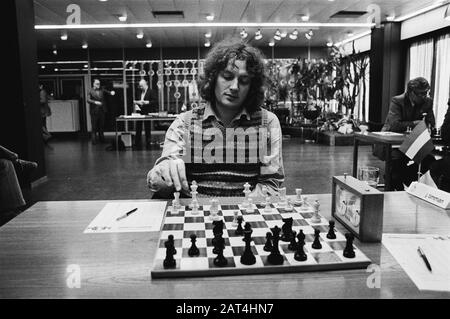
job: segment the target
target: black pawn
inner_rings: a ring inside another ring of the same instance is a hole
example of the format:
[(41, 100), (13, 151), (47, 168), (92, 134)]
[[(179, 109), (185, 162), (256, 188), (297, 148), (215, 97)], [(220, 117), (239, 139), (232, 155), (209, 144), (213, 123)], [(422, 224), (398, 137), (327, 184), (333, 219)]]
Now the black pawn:
[(190, 236), (192, 245), (191, 246), (188, 251), (188, 255), (191, 257), (196, 256), (198, 256), (200, 252), (199, 251), (198, 247), (196, 245), (196, 237), (198, 237), (194, 234), (191, 234)]
[(278, 243), (280, 239), (280, 233), (281, 229), (277, 226), (275, 226), (275, 227), (271, 229), (273, 236), (273, 245), (271, 253), (269, 254), (267, 258), (269, 263), (275, 265), (279, 265), (283, 264), (284, 260), (283, 256), (281, 255), (279, 250)]
[(287, 218), (283, 218), (282, 220), (284, 223), (282, 227), (282, 235), (280, 239), (283, 241), (288, 242), (290, 242), (293, 236), (292, 230), (293, 222), (293, 218), (291, 217)]
[(294, 255), (294, 259), (298, 261), (305, 261), (307, 260), (307, 256), (304, 251), (305, 240), (305, 236), (302, 229), (297, 236), (298, 240), (297, 249), (296, 253)]
[(335, 222), (334, 220), (330, 220), (329, 223), (329, 230), (326, 236), (329, 239), (336, 239), (335, 228)]
[(346, 233), (345, 235), (346, 239), (346, 247), (345, 247), (343, 252), (343, 256), (347, 258), (355, 258), (355, 253), (353, 247), (353, 245), (354, 235), (350, 233)]
[(243, 254), (241, 255), (240, 262), (245, 265), (252, 265), (256, 263), (256, 259), (251, 249), (251, 248), (250, 244), (252, 240), (251, 235), (253, 231), (252, 232), (251, 225), (248, 223), (245, 224), (244, 236), (243, 240), (245, 243), (245, 248)]
[(177, 254), (177, 250), (175, 248), (175, 244), (173, 235), (169, 235), (168, 237), (168, 241), (172, 243), (173, 255), (176, 255)]
[(224, 257), (223, 252), (223, 251), (225, 247), (225, 241), (221, 236), (219, 233), (216, 238), (216, 246), (215, 248), (217, 252), (216, 252), (218, 256), (215, 258), (214, 259), (214, 265), (218, 266), (219, 267), (223, 267), (227, 265), (228, 263), (227, 259)]
[(271, 232), (267, 232), (266, 235), (266, 242), (263, 248), (264, 251), (268, 252), (272, 251), (272, 246), (273, 248), (272, 241), (272, 234)]
[(215, 254), (217, 254), (219, 253), (221, 240), (224, 240), (221, 233), (218, 233), (213, 236), (216, 236), (212, 239), (212, 243), (214, 247), (212, 252)]
[(288, 249), (292, 251), (296, 251), (297, 250), (296, 233), (295, 231), (292, 231), (292, 235), (290, 243), (288, 246)]
[(176, 266), (176, 261), (173, 256), (174, 256), (173, 250), (174, 250), (173, 244), (174, 243), (169, 240), (165, 242), (166, 252), (166, 257), (163, 262), (164, 269), (165, 268), (175, 268)]
[(244, 234), (244, 231), (242, 227), (243, 218), (241, 215), (237, 217), (237, 221), (238, 225), (235, 231), (235, 234), (241, 236)]
[(315, 229), (314, 240), (312, 244), (312, 248), (315, 249), (321, 249), (322, 247), (321, 243), (320, 242), (320, 231), (319, 229)]
[(217, 220), (219, 221), (214, 221), (212, 222), (213, 226), (213, 234), (215, 235), (221, 233), (219, 234), (223, 234), (224, 223), (223, 220)]

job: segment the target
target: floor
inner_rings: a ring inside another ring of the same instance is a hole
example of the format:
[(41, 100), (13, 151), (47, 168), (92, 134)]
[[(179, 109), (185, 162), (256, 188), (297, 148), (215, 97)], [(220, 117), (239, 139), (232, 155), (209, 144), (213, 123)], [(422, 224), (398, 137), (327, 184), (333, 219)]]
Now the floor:
[[(160, 155), (161, 150), (128, 150), (119, 152), (105, 150), (113, 142), (110, 136), (110, 143), (93, 145), (89, 141), (76, 138), (57, 138), (51, 141), (51, 148), (46, 148), (46, 161), (47, 181), (33, 188), (32, 193), (32, 202), (45, 201), (131, 199), (144, 199), (150, 197), (146, 184), (146, 174)], [(331, 193), (331, 177), (335, 175), (352, 174), (352, 146), (328, 146), (311, 143), (306, 143), (300, 138), (283, 137), (283, 158), (285, 170), (285, 184), (288, 194), (295, 194), (295, 188), (302, 188), (305, 194), (324, 193)], [(371, 155), (371, 146), (361, 146), (359, 150), (359, 165), (367, 165), (380, 167), (383, 175), (384, 164)], [(4, 216), (0, 222), (0, 226), (14, 216)]]

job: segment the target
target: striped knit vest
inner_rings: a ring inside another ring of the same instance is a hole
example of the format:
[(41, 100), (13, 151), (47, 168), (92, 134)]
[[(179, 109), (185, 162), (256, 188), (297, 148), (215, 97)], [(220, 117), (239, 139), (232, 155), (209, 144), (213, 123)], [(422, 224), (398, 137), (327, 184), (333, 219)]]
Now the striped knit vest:
[[(186, 145), (187, 157), (185, 161), (187, 178), (190, 185), (195, 180), (198, 186), (198, 194), (206, 196), (223, 196), (232, 197), (243, 196), (244, 184), (249, 182), (252, 190), (257, 183), (261, 167), (260, 154), (265, 151), (260, 145), (267, 145), (267, 135), (261, 132), (267, 132), (267, 112), (264, 108), (253, 113), (249, 119), (243, 118), (237, 120), (239, 128), (224, 128), (219, 122), (210, 120), (202, 121), (205, 107), (201, 106), (192, 110), (192, 116), (186, 128), (189, 133), (188, 138), (190, 142)], [(243, 137), (242, 132), (250, 134)]]

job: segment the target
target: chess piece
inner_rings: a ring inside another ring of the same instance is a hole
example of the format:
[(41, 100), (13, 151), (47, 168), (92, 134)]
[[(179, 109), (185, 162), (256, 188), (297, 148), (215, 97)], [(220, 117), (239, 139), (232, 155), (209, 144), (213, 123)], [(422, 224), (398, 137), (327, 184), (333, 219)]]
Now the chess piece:
[(243, 254), (241, 255), (240, 262), (245, 265), (252, 265), (256, 263), (256, 259), (251, 249), (251, 248), (250, 244), (252, 240), (251, 235), (253, 231), (250, 224), (246, 223), (245, 225), (243, 242), (244, 240), (245, 244), (245, 248)]
[(292, 200), (289, 197), (288, 199), (287, 197), (286, 202), (285, 209), (284, 207), (285, 212), (292, 212), (293, 210)]
[(315, 229), (314, 238), (314, 240), (312, 244), (312, 248), (315, 249), (321, 249), (322, 247), (321, 243), (320, 242), (320, 231), (319, 229)]
[(273, 227), (275, 228), (271, 228), (273, 239), (273, 244), (271, 252), (268, 256), (267, 258), (269, 263), (275, 265), (279, 265), (283, 264), (284, 260), (283, 256), (281, 255), (279, 250), (278, 243), (279, 242), (281, 229), (277, 226)]
[(216, 199), (212, 199), (210, 203), (211, 203), (209, 213), (210, 211), (210, 219), (214, 221), (215, 220), (219, 220), (220, 218), (219, 214), (218, 216), (219, 210), (218, 200)]
[(346, 240), (346, 245), (343, 252), (343, 256), (347, 258), (355, 258), (355, 253), (353, 248), (353, 244), (354, 236), (352, 233), (347, 233), (345, 234)]
[(307, 260), (307, 256), (304, 251), (305, 240), (305, 236), (302, 229), (299, 233), (297, 236), (298, 241), (297, 245), (297, 249), (295, 254), (294, 255), (294, 259), (298, 261), (305, 261)]
[(267, 232), (266, 235), (266, 242), (263, 248), (264, 251), (268, 252), (272, 251), (272, 234), (271, 232)]
[(335, 228), (335, 222), (334, 220), (330, 220), (329, 223), (329, 230), (326, 236), (329, 239), (336, 239)]
[(180, 192), (174, 192), (174, 199), (172, 203), (173, 210), (174, 212), (178, 212), (178, 211), (181, 207), (179, 199), (180, 195)]
[(191, 209), (192, 207), (192, 211), (191, 214), (195, 215), (199, 213), (198, 208), (199, 208), (199, 204), (197, 198), (198, 191), (197, 193), (198, 186), (195, 180), (191, 184), (191, 194), (192, 200), (190, 206)]
[(292, 251), (296, 251), (297, 250), (296, 233), (295, 231), (292, 231), (292, 234), (290, 244), (288, 245), (288, 249)]
[(251, 213), (255, 210), (254, 209), (252, 205), (253, 204), (253, 200), (252, 198), (248, 198), (247, 203), (247, 208), (246, 206), (245, 210), (247, 213)]
[(251, 186), (247, 181), (244, 185), (244, 188), (243, 193), (245, 194), (245, 198), (242, 204), (242, 207), (245, 209), (249, 207), (249, 195), (251, 192), (250, 188)]
[(198, 256), (200, 252), (199, 251), (198, 247), (196, 245), (196, 240), (197, 236), (194, 234), (192, 234), (190, 235), (191, 243), (192, 244), (188, 251), (188, 255), (191, 257), (196, 256)]
[(219, 244), (223, 238), (222, 235), (222, 233), (216, 233), (215, 232), (214, 237), (212, 240), (212, 245), (214, 246), (212, 251), (214, 254), (218, 254), (219, 250)]
[(278, 207), (283, 208), (287, 207), (286, 206), (286, 187), (283, 187), (279, 189), (279, 192), (280, 202), (278, 203)]
[(174, 255), (177, 254), (177, 250), (175, 248), (174, 237), (173, 235), (169, 235), (168, 237), (168, 241), (172, 244), (173, 253)]
[(296, 195), (296, 199), (295, 197), (294, 204), (296, 205), (300, 205), (300, 207), (303, 203), (302, 194), (302, 190), (301, 188), (297, 188), (295, 189)]
[(261, 188), (262, 196), (264, 199), (260, 204), (260, 205), (265, 206), (266, 206), (267, 201), (268, 191), (267, 186), (262, 186)]
[(175, 268), (176, 266), (176, 261), (173, 256), (174, 256), (174, 245), (173, 241), (168, 240), (165, 242), (166, 252), (166, 257), (163, 262), (163, 267), (166, 268)]
[(307, 211), (309, 209), (308, 198), (307, 196), (303, 196), (302, 201), (302, 203), (300, 209), (303, 211)]
[[(213, 252), (217, 254), (218, 255), (213, 261), (214, 265), (218, 266), (219, 267), (223, 267), (227, 265), (228, 263), (227, 259), (224, 257), (223, 252), (223, 251), (225, 247), (225, 241), (219, 233), (216, 238), (216, 242)], [(216, 252), (214, 252), (215, 249)]]
[(292, 227), (293, 225), (293, 218), (291, 217), (287, 218), (282, 218), (283, 223), (284, 223), (281, 229), (282, 230), (282, 234), (280, 239), (285, 242), (290, 242), (293, 235)]
[(231, 227), (237, 227), (238, 224), (237, 219), (239, 213), (238, 211), (234, 211), (233, 213), (234, 215), (233, 220), (231, 225), (233, 226)]
[(219, 234), (223, 234), (224, 223), (223, 220), (212, 221), (213, 227), (213, 233), (214, 235)]
[(243, 230), (242, 226), (243, 218), (241, 215), (237, 217), (237, 221), (238, 225), (235, 231), (235, 234), (240, 236), (243, 235)]
[(311, 222), (314, 223), (320, 223), (321, 221), (321, 219), (319, 214), (320, 204), (318, 200), (316, 200), (313, 205), (314, 209), (314, 213), (311, 219)]
[(269, 213), (273, 211), (272, 210), (270, 199), (270, 196), (267, 196), (265, 202), (266, 203), (265, 206), (264, 211), (265, 213)]

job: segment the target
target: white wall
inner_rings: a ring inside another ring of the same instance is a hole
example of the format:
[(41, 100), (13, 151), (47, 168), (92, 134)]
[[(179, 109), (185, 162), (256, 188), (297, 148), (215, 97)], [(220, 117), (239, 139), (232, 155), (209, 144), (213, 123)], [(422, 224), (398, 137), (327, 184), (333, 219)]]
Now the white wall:
[(449, 26), (450, 26), (450, 21), (444, 19), (445, 9), (446, 11), (447, 6), (443, 6), (428, 12), (404, 21), (402, 22), (401, 33), (401, 40), (404, 40), (410, 38)]

